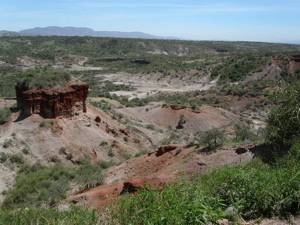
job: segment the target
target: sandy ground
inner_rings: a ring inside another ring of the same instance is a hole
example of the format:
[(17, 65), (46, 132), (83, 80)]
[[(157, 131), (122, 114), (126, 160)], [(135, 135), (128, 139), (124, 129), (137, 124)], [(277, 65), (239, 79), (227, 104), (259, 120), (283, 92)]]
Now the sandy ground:
[(111, 94), (115, 94), (121, 96), (126, 96), (130, 98), (145, 98), (148, 96), (154, 95), (158, 93), (165, 92), (171, 93), (174, 92), (183, 92), (199, 90), (207, 90), (216, 85), (216, 81), (210, 81), (208, 76), (198, 77), (194, 76), (178, 77), (168, 76), (164, 76), (160, 74), (141, 75), (137, 75), (124, 73), (118, 73), (114, 74), (105, 74), (95, 76), (101, 81), (111, 81), (116, 84), (123, 84), (131, 86), (136, 89), (132, 91), (123, 91), (111, 92)]

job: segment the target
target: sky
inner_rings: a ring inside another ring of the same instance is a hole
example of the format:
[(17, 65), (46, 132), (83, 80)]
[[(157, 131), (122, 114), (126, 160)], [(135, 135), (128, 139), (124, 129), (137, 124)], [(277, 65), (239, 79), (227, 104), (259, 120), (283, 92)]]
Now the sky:
[(183, 39), (204, 40), (233, 40), (256, 41), (279, 42), (296, 42), (300, 43), (300, 0), (0, 0), (0, 30), (7, 30), (18, 31), (24, 29), (35, 27), (56, 26), (66, 26), (89, 27), (99, 31), (138, 31), (163, 36), (172, 36)]

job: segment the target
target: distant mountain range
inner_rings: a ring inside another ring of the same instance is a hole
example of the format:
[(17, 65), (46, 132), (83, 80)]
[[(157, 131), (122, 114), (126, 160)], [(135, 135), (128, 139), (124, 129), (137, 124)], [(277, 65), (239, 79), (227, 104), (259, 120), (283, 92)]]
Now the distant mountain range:
[(177, 39), (173, 37), (162, 37), (140, 32), (130, 32), (108, 31), (96, 31), (90, 28), (80, 27), (66, 27), (50, 26), (48, 27), (38, 27), (30, 29), (22, 30), (18, 32), (7, 31), (5, 30), (0, 31), (0, 36), (80, 36), (101, 37), (105, 37), (126, 38), (130, 38), (153, 39)]

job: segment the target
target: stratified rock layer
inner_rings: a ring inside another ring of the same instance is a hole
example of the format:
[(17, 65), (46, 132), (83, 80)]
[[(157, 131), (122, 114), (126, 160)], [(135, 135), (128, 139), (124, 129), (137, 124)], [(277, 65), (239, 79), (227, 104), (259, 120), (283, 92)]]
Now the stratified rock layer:
[(73, 115), (75, 105), (81, 107), (83, 112), (86, 112), (86, 100), (88, 93), (89, 85), (82, 83), (74, 83), (62, 88), (29, 89), (24, 85), (16, 86), (16, 90), (17, 102), (18, 107), (21, 111), (23, 116), (29, 116), (33, 114), (39, 114), (45, 118), (55, 118), (59, 116), (69, 117)]

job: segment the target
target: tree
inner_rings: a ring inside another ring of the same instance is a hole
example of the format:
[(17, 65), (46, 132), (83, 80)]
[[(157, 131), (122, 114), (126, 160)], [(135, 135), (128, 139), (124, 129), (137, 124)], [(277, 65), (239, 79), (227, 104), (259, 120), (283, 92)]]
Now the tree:
[(240, 141), (253, 140), (254, 139), (254, 135), (251, 131), (249, 127), (245, 124), (241, 122), (240, 123), (236, 123), (234, 126), (235, 135), (235, 139), (236, 141)]
[(197, 142), (201, 145), (205, 146), (206, 147), (210, 150), (214, 150), (218, 147), (222, 145), (223, 145), (224, 141), (224, 131), (220, 129), (213, 129), (208, 131), (203, 134), (199, 134), (199, 138), (197, 138)]

